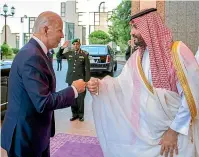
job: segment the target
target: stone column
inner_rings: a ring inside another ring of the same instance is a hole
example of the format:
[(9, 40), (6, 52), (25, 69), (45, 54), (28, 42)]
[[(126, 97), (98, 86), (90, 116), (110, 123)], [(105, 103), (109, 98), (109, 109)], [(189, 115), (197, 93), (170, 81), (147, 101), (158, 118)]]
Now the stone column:
[(132, 15), (140, 11), (140, 0), (135, 0), (137, 1), (132, 0), (131, 5), (131, 13)]
[(156, 4), (157, 11), (160, 15), (164, 23), (165, 21), (165, 1), (163, 0), (161, 1), (157, 1)]
[(144, 9), (149, 8), (157, 8), (158, 13), (161, 15), (163, 21), (165, 21), (165, 1), (163, 0), (158, 1), (156, 0), (144, 0), (146, 1), (140, 0), (132, 0), (132, 3), (131, 8), (132, 6), (131, 14), (134, 14)]

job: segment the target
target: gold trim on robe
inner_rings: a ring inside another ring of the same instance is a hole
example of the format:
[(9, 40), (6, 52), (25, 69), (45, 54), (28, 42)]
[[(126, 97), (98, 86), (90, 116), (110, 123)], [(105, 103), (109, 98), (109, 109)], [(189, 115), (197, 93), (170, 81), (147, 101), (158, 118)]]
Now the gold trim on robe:
[(153, 89), (153, 88), (149, 82), (148, 81), (145, 75), (142, 67), (141, 62), (140, 56), (137, 56), (137, 63), (139, 72), (142, 79), (147, 88), (150, 92), (154, 94)]
[(174, 65), (174, 66), (176, 70), (177, 76), (182, 87), (185, 97), (187, 101), (187, 105), (188, 104), (192, 119), (192, 122), (197, 115), (197, 111), (195, 102), (190, 88), (186, 77), (183, 71), (183, 70), (180, 60), (178, 52), (178, 48), (180, 41), (176, 41), (176, 43), (175, 41), (172, 47), (172, 58)]

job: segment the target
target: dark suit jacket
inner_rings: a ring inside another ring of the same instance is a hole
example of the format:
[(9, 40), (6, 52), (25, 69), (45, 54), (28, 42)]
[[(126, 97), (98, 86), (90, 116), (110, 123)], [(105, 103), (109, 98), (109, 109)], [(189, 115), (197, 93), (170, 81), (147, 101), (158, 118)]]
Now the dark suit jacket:
[(63, 53), (64, 49), (60, 48), (57, 54), (57, 56), (58, 58), (67, 59), (68, 63), (68, 69), (66, 79), (66, 83), (70, 84), (75, 80), (82, 79), (86, 82), (90, 80), (90, 65), (89, 54), (87, 52), (80, 49), (76, 55), (74, 50), (69, 50), (65, 53)]
[(131, 55), (131, 46), (128, 46), (127, 50), (126, 51), (125, 56), (126, 62), (128, 60)]
[(8, 99), (8, 106), (2, 128), (1, 135), (1, 145), (8, 153), (23, 157), (37, 156), (46, 149), (49, 144), (50, 136), (54, 135), (55, 129), (54, 119), (53, 112), (55, 109), (59, 109), (67, 107), (74, 103), (75, 98), (73, 89), (70, 87), (64, 89), (58, 92), (55, 92), (56, 85), (56, 81), (55, 74), (49, 59), (35, 40), (31, 39), (19, 52), (16, 56), (12, 64), (9, 78)]

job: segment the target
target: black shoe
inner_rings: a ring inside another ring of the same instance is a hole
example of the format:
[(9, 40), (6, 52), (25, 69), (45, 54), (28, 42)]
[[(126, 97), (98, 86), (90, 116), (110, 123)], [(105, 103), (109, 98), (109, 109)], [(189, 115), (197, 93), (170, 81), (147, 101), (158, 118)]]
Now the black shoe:
[(79, 121), (83, 122), (84, 120), (84, 118), (82, 117), (78, 119), (80, 120)]
[(79, 118), (77, 117), (73, 117), (69, 120), (72, 121), (73, 121)]

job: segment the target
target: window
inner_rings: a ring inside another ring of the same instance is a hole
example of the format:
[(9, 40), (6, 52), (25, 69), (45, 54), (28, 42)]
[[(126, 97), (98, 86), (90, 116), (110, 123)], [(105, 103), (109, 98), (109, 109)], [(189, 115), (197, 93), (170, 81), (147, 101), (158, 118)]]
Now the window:
[(79, 12), (78, 15), (78, 24), (79, 26), (86, 25), (85, 20), (85, 12)]
[(97, 54), (104, 55), (102, 54), (106, 55), (107, 53), (107, 47), (103, 46), (81, 46), (81, 49), (86, 51), (91, 55), (99, 55)]
[(32, 29), (33, 29), (36, 18), (37, 17), (29, 17), (29, 33), (32, 33)]
[(74, 38), (74, 31), (75, 27), (74, 23), (70, 23), (66, 22), (65, 25), (65, 39), (68, 40), (73, 40)]
[(26, 33), (24, 33), (24, 44), (25, 44), (29, 41), (30, 37), (30, 34)]
[(61, 2), (61, 17), (65, 17), (66, 4), (65, 2)]
[(19, 48), (19, 45), (20, 37), (18, 33), (16, 36), (16, 48), (20, 49)]
[(94, 24), (95, 26), (99, 26), (100, 24), (100, 13), (96, 12), (94, 14)]

